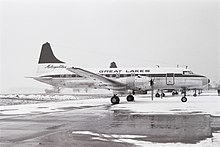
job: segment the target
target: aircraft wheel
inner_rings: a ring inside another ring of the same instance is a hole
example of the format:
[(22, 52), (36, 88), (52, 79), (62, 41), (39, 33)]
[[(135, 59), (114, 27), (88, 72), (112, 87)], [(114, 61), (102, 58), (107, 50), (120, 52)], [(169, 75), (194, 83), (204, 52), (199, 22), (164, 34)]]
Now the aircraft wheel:
[(157, 93), (156, 92), (155, 97), (160, 97), (160, 95), (161, 94)]
[(149, 92), (146, 90), (145, 89), (144, 94), (147, 94)]
[(132, 95), (128, 95), (127, 97), (127, 101), (134, 101), (134, 96)]
[(162, 93), (162, 97), (165, 97), (165, 93)]
[(187, 98), (186, 97), (182, 97), (181, 100), (182, 102), (186, 102), (187, 100)]
[(118, 104), (120, 101), (119, 97), (115, 95), (111, 98), (111, 103), (114, 104)]

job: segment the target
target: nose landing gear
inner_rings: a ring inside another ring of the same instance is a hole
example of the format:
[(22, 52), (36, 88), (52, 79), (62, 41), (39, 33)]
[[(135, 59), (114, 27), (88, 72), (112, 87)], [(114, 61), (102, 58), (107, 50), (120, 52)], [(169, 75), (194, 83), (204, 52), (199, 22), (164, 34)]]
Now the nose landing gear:
[(186, 102), (187, 100), (187, 99), (184, 95), (181, 99), (182, 102)]
[(186, 94), (186, 90), (183, 90), (183, 93), (184, 95), (181, 99), (182, 102), (186, 102), (187, 101)]

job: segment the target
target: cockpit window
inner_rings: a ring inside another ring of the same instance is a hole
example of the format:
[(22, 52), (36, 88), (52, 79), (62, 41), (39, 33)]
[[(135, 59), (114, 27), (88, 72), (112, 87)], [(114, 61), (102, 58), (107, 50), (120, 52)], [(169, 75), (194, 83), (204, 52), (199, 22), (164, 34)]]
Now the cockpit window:
[(191, 71), (183, 71), (183, 74), (188, 74), (186, 75), (193, 74), (193, 72)]

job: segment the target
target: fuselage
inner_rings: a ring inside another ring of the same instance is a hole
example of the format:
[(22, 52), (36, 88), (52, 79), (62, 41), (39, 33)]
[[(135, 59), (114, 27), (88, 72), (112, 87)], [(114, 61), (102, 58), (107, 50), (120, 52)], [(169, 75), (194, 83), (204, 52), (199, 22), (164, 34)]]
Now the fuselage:
[[(187, 69), (179, 68), (108, 68), (104, 69), (87, 69), (92, 72), (117, 81), (125, 84), (124, 90), (138, 90), (142, 91), (146, 90), (150, 90), (152, 85), (148, 84), (150, 80), (153, 80), (153, 85), (155, 89), (195, 89), (199, 87), (204, 87), (209, 83), (209, 79), (202, 75), (194, 74), (191, 70)], [(48, 68), (52, 68), (50, 73), (40, 75), (35, 79), (41, 82), (57, 87), (77, 89), (86, 88), (94, 88), (113, 89), (107, 86), (109, 85), (101, 84), (94, 80), (77, 75), (70, 71), (66, 70), (66, 66), (47, 66)]]

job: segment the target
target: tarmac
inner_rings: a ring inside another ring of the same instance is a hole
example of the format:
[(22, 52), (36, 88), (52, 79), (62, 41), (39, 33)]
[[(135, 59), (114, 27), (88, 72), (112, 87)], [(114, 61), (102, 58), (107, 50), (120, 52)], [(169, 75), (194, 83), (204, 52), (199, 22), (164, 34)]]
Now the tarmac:
[(196, 97), (188, 96), (188, 100), (185, 104), (180, 101), (181, 95), (173, 97), (168, 94), (163, 99), (159, 98), (152, 100), (149, 95), (135, 95), (135, 102), (127, 102), (125, 97), (121, 97), (120, 104), (114, 105), (110, 104), (110, 98), (102, 97), (95, 97), (87, 99), (81, 99), (79, 94), (76, 99), (61, 101), (27, 104), (0, 106), (0, 146), (5, 147), (27, 147), (31, 146), (38, 147), (58, 147), (62, 146), (71, 147), (104, 147), (109, 147), (150, 146), (185, 146), (209, 146), (218, 147), (220, 143), (220, 97), (215, 93), (204, 93), (200, 96)]

